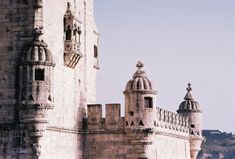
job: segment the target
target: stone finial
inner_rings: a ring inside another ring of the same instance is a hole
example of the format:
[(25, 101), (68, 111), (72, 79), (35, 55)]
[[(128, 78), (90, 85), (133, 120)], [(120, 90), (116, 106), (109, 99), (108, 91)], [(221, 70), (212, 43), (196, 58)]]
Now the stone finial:
[(136, 65), (137, 69), (138, 68), (136, 72), (134, 73), (133, 78), (140, 77), (147, 77), (147, 76), (144, 70), (143, 71), (144, 64), (140, 61), (138, 61)]
[(186, 88), (187, 92), (184, 98), (186, 100), (193, 100), (193, 98), (191, 93), (192, 89), (190, 81), (188, 84), (188, 87)]
[(144, 64), (140, 61), (138, 61), (136, 65), (137, 68), (139, 69), (144, 67)]
[(34, 40), (41, 40), (39, 39), (40, 37), (40, 36), (44, 34), (43, 27), (38, 27), (40, 28), (36, 27), (38, 28), (34, 28), (33, 32), (34, 36)]
[(71, 11), (71, 3), (69, 2), (67, 2), (67, 11)]
[(184, 98), (184, 101), (179, 105), (179, 109), (177, 111), (178, 113), (191, 112), (201, 112), (200, 106), (198, 102), (193, 99), (191, 92), (192, 90), (191, 83), (188, 83), (188, 87), (186, 88), (187, 92)]
[(136, 65), (137, 69), (133, 75), (131, 80), (128, 81), (126, 85), (124, 93), (130, 91), (152, 91), (152, 93), (156, 94), (156, 91), (154, 89), (153, 84), (147, 77), (145, 70), (143, 69), (144, 65), (141, 61), (138, 61)]
[(188, 92), (192, 91), (191, 84), (189, 81), (188, 86), (186, 89)]

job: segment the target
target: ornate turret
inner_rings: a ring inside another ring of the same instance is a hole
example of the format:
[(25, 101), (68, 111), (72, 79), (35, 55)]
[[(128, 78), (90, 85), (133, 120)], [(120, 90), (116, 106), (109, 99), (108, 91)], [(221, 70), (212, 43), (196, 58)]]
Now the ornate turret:
[(35, 29), (34, 37), (33, 41), (29, 43), (22, 55), (20, 63), (20, 69), (19, 73), (20, 77), (20, 87), (19, 100), (20, 122), (26, 124), (28, 128), (30, 136), (34, 137), (38, 137), (42, 136), (48, 122), (47, 118), (47, 114), (49, 110), (53, 109), (54, 105), (53, 96), (53, 68), (55, 65), (53, 62), (52, 53), (47, 49), (47, 45), (44, 41), (40, 39), (42, 33), (41, 29)]
[(152, 82), (148, 79), (146, 74), (143, 68), (144, 64), (143, 63), (139, 61), (136, 66), (137, 70), (134, 74), (132, 79), (128, 81), (124, 92), (125, 98), (125, 113), (126, 127), (129, 128), (137, 128), (135, 127), (141, 128), (152, 127), (154, 123), (155, 108), (156, 96), (156, 91), (154, 90)]
[(67, 67), (74, 68), (77, 64), (82, 56), (81, 52), (80, 51), (81, 40), (80, 38), (82, 31), (81, 33), (80, 23), (76, 17), (73, 14), (71, 10), (71, 5), (68, 1), (67, 6), (67, 10), (64, 16), (64, 32), (65, 36), (64, 45), (64, 63)]
[(191, 85), (192, 84), (188, 83), (187, 92), (184, 98), (184, 100), (180, 105), (178, 110), (177, 111), (179, 114), (185, 116), (189, 118), (189, 122), (190, 138), (190, 151), (191, 159), (196, 159), (198, 153), (200, 149), (203, 138), (202, 135), (202, 116), (201, 118), (202, 112), (198, 102), (193, 99), (191, 92), (192, 90)]

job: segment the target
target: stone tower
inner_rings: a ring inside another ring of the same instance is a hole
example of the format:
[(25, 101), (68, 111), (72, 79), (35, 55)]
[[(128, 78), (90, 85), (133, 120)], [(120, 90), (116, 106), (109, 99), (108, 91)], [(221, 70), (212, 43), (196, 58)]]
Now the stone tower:
[(94, 21), (93, 12), (93, 0), (0, 0), (0, 8), (1, 12), (0, 21), (0, 88), (0, 147), (4, 148), (0, 154), (0, 158), (14, 158), (14, 157), (27, 159), (38, 158), (46, 159), (50, 158), (73, 159), (82, 158), (83, 142), (81, 138), (81, 133), (83, 118), (86, 118), (86, 105), (94, 103), (96, 99), (96, 73), (99, 68), (98, 61), (98, 32)]
[(125, 98), (125, 117), (121, 117), (121, 104), (106, 104), (106, 116), (102, 117), (102, 105), (95, 104), (96, 96), (96, 75), (99, 68), (98, 61), (98, 34), (93, 15), (93, 0), (0, 0), (0, 110), (0, 159), (7, 159), (115, 159), (125, 158), (130, 159), (172, 159), (172, 155), (177, 159), (191, 159), (195, 159), (200, 147), (202, 139), (201, 132), (201, 111), (197, 102), (192, 99), (190, 84), (184, 100), (181, 104), (177, 113), (157, 107), (156, 100), (156, 92), (152, 82), (148, 79), (141, 62), (137, 62), (137, 70), (130, 81), (128, 81), (124, 92)]
[(184, 98), (184, 100), (180, 105), (178, 110), (176, 111), (181, 115), (188, 117), (189, 121), (189, 132), (190, 138), (189, 136), (190, 147), (190, 151), (191, 159), (196, 159), (197, 155), (201, 148), (201, 144), (203, 139), (202, 134), (202, 112), (198, 102), (193, 99), (191, 92), (192, 90), (191, 85), (192, 84), (188, 83), (187, 92)]
[(125, 98), (125, 114), (126, 124), (127, 128), (134, 128), (134, 129), (138, 127), (147, 128), (151, 127), (153, 125), (154, 117), (156, 113), (156, 92), (152, 83), (147, 77), (147, 76), (143, 68), (144, 64), (143, 63), (139, 61), (136, 66), (138, 68), (136, 72), (134, 74), (132, 79), (128, 81), (124, 92)]

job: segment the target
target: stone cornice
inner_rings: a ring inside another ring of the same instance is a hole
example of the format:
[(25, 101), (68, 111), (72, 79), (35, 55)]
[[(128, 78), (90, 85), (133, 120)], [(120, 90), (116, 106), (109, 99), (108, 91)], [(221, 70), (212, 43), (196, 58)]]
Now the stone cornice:
[[(125, 129), (113, 130), (105, 130), (89, 131), (83, 131), (76, 129), (68, 128), (53, 126), (48, 126), (47, 129), (49, 131), (53, 131), (61, 133), (68, 133), (77, 134), (86, 135), (103, 134), (127, 134), (127, 131)], [(185, 133), (182, 135), (175, 133), (164, 132), (160, 130), (153, 130), (153, 135), (160, 135), (172, 137), (187, 140), (189, 140), (189, 135), (186, 135), (189, 133)], [(129, 133), (144, 133), (146, 132), (134, 131), (132, 132)]]

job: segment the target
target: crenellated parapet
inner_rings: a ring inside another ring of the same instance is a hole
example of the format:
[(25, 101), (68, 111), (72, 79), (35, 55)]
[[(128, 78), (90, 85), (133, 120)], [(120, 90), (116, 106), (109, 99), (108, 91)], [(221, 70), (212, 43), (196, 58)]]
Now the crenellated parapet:
[[(126, 127), (127, 126), (127, 122), (125, 118), (126, 117), (121, 117), (121, 105), (119, 104), (106, 104), (105, 106), (105, 110), (102, 109), (102, 105), (100, 104), (91, 104), (87, 106), (87, 118), (85, 119), (84, 126), (88, 131), (96, 131), (103, 132), (111, 130), (123, 130), (131, 128), (134, 129), (138, 130), (145, 129), (144, 125), (138, 124), (138, 123), (132, 126)], [(148, 128), (154, 129), (154, 131), (161, 131), (174, 133), (177, 132), (181, 132), (187, 134), (189, 133), (189, 125), (188, 118), (173, 112), (157, 107), (155, 116), (153, 120), (152, 120), (148, 122), (153, 124)], [(102, 117), (102, 112), (105, 111), (105, 117)]]
[(121, 105), (119, 104), (106, 104), (105, 107), (105, 118), (102, 117), (102, 105), (100, 104), (91, 104), (87, 106), (87, 118), (84, 120), (87, 122), (83, 123), (86, 125), (84, 127), (88, 129), (86, 130), (93, 131), (97, 131), (116, 130), (124, 130), (125, 126), (125, 122), (124, 117), (121, 117)]
[(163, 129), (182, 132), (187, 133), (189, 132), (189, 123), (188, 118), (173, 112), (168, 111), (158, 107), (155, 109), (157, 109), (156, 114), (157, 112), (156, 119), (154, 122), (154, 125), (157, 127), (161, 127), (159, 128)]

